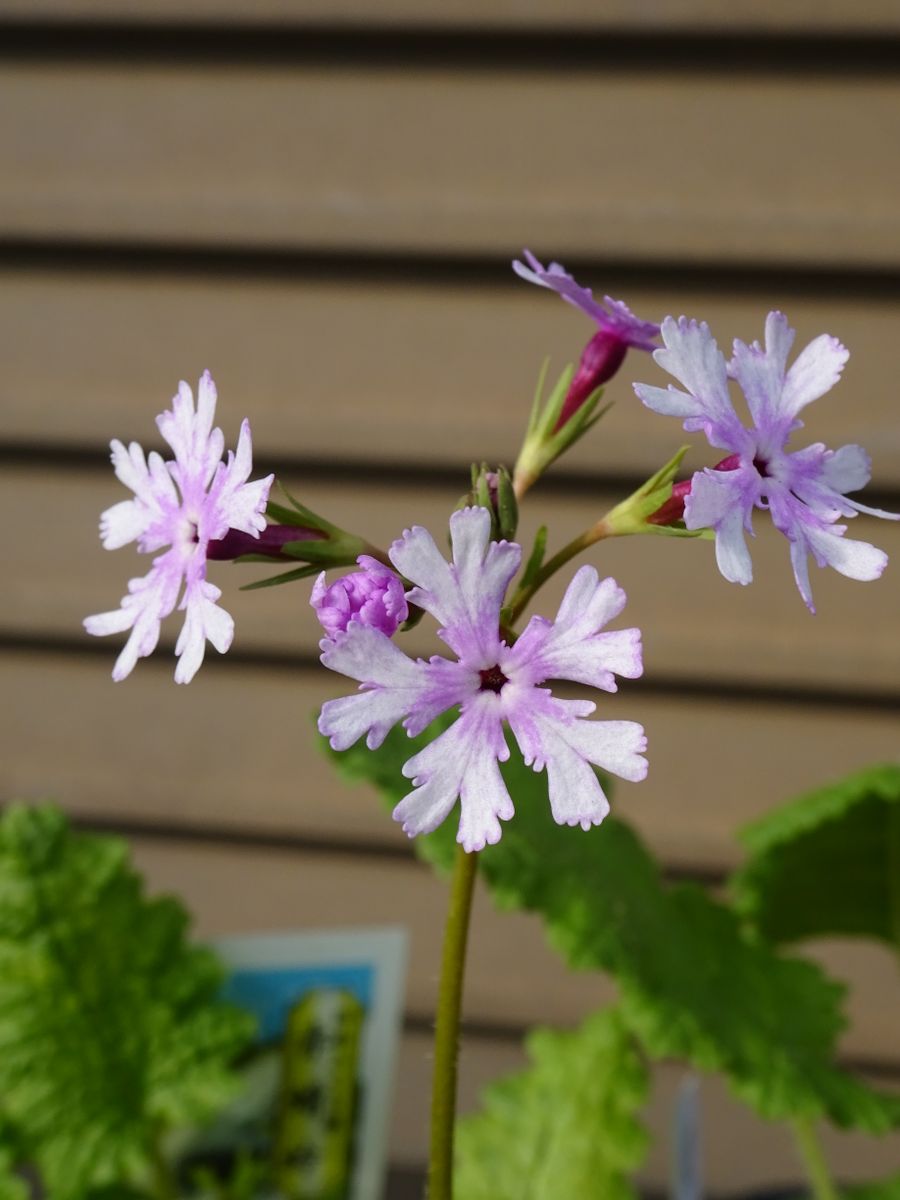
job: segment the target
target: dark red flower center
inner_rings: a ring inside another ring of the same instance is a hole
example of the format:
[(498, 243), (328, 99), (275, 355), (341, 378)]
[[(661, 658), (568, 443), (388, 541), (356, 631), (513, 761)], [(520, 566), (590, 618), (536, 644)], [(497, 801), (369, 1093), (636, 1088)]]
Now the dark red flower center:
[(508, 680), (497, 664), (489, 668), (479, 671), (482, 691), (489, 690), (499, 694)]

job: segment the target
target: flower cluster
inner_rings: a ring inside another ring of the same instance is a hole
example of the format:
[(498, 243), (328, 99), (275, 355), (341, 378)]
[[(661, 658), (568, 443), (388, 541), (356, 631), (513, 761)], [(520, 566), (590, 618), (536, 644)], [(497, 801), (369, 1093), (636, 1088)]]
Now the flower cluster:
[[(818, 443), (789, 451), (806, 406), (836, 384), (849, 355), (837, 339), (822, 334), (806, 347), (789, 368), (788, 358), (795, 334), (779, 312), (766, 318), (765, 346), (737, 341), (727, 363), (705, 323), (666, 317), (660, 327), (606, 295), (600, 302), (556, 262), (546, 268), (528, 251), (512, 266), (521, 278), (557, 293), (597, 326), (575, 374), (566, 370), (545, 405), (536, 403), (513, 474), (487, 463), (473, 467), (468, 503), (450, 518), (452, 555), (449, 563), (421, 527), (409, 529), (384, 553), (288, 497), (290, 508), (267, 501), (273, 477), (251, 482), (250, 430), (245, 420), (235, 452), (223, 461), (224, 436), (213, 424), (217, 392), (206, 372), (200, 380), (196, 405), (186, 382), (156, 423), (174, 457), (112, 442), (112, 460), (118, 477), (134, 494), (101, 515), (101, 536), (107, 549), (137, 541), (138, 551), (157, 555), (145, 577), (132, 580), (118, 610), (87, 617), (85, 627), (93, 635), (131, 631), (112, 673), (118, 681), (157, 646), (161, 623), (178, 606), (186, 615), (176, 647), (176, 682), (188, 682), (202, 663), (207, 640), (222, 653), (232, 643), (232, 617), (219, 606), (220, 590), (206, 579), (208, 560), (248, 555), (292, 562), (294, 569), (265, 583), (302, 579), (323, 567), (359, 568), (329, 583), (325, 569), (314, 582), (311, 602), (326, 635), (320, 644), (323, 665), (359, 683), (357, 693), (324, 703), (318, 725), (333, 747), (342, 751), (363, 738), (376, 750), (394, 726), (418, 735), (445, 715), (444, 729), (404, 764), (403, 773), (412, 782), (393, 814), (410, 836), (436, 829), (459, 801), (459, 841), (467, 851), (498, 841), (502, 822), (514, 814), (500, 764), (509, 758), (511, 736), (525, 764), (546, 773), (551, 811), (558, 824), (598, 825), (609, 809), (596, 768), (632, 781), (645, 778), (645, 731), (632, 720), (588, 720), (596, 705), (588, 698), (562, 699), (546, 685), (561, 680), (613, 693), (617, 676), (634, 679), (642, 673), (640, 630), (604, 628), (623, 611), (625, 592), (590, 566), (579, 567), (571, 581), (554, 621), (534, 615), (519, 635), (514, 623), (544, 581), (596, 540), (646, 531), (684, 536), (711, 529), (724, 577), (744, 585), (753, 579), (746, 539), (754, 509), (766, 510), (788, 540), (797, 588), (813, 612), (808, 557), (865, 581), (880, 576), (887, 556), (873, 545), (847, 538), (840, 520), (862, 513), (898, 520), (848, 497), (870, 479), (869, 456), (855, 444), (833, 451)], [(726, 456), (688, 480), (675, 482), (684, 448), (625, 500), (544, 563), (546, 529), (541, 531), (511, 601), (507, 592), (522, 563), (522, 548), (514, 540), (521, 496), (603, 414), (597, 410), (600, 388), (619, 369), (629, 348), (648, 351), (680, 386), (634, 385), (639, 399), (655, 412), (680, 418), (689, 432), (701, 431)], [(392, 639), (426, 612), (454, 657), (409, 658)], [(750, 421), (740, 419), (728, 391), (732, 380), (743, 389)]]
[(625, 594), (611, 578), (601, 582), (593, 567), (582, 566), (571, 581), (554, 622), (535, 616), (512, 646), (500, 634), (500, 612), (508, 585), (520, 564), (521, 548), (513, 542), (490, 542), (491, 515), (484, 508), (467, 508), (451, 516), (452, 564), (445, 561), (428, 531), (417, 526), (392, 545), (389, 555), (398, 572), (414, 584), (406, 597), (440, 621), (440, 635), (457, 657), (455, 661), (437, 656), (427, 661), (410, 659), (381, 629), (357, 620), (321, 644), (324, 665), (361, 683), (357, 694), (325, 703), (318, 726), (336, 751), (346, 749), (365, 735), (370, 748), (375, 750), (398, 721), (412, 737), (449, 709), (460, 707), (454, 723), (403, 766), (414, 788), (397, 806), (393, 814), (410, 836), (436, 829), (460, 799), (459, 841), (466, 850), (477, 850), (501, 837), (500, 820), (512, 817), (514, 807), (497, 764), (510, 757), (503, 726), (508, 725), (527, 764), (547, 772), (551, 810), (557, 823), (589, 827), (603, 820), (609, 806), (592, 764), (628, 780), (643, 780), (647, 770), (643, 727), (631, 721), (586, 721), (596, 706), (591, 700), (562, 700), (540, 685), (551, 679), (568, 680), (615, 692), (615, 674), (634, 679), (642, 672), (640, 630), (601, 631), (625, 606)]

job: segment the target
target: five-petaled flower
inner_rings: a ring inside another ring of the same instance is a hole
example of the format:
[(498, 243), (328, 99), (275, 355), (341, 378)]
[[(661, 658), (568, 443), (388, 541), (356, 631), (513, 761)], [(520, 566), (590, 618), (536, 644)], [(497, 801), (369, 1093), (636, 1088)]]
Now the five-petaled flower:
[(497, 763), (510, 757), (503, 726), (508, 724), (526, 761), (536, 772), (546, 767), (552, 814), (557, 823), (587, 827), (601, 822), (610, 809), (592, 764), (633, 782), (646, 776), (644, 731), (635, 721), (586, 721), (597, 706), (587, 699), (559, 699), (540, 684), (560, 678), (615, 692), (615, 674), (634, 679), (642, 672), (640, 630), (599, 631), (622, 611), (626, 595), (611, 578), (600, 581), (594, 568), (582, 565), (568, 587), (554, 622), (534, 615), (519, 639), (509, 646), (500, 635), (500, 610), (507, 587), (520, 564), (521, 548), (512, 542), (490, 542), (491, 515), (483, 508), (466, 508), (451, 516), (452, 563), (447, 564), (427, 530), (415, 526), (393, 544), (389, 556), (400, 574), (415, 583), (406, 598), (434, 616), (442, 627), (439, 634), (458, 658), (411, 659), (382, 631), (354, 620), (343, 634), (321, 642), (323, 664), (361, 683), (358, 693), (324, 703), (318, 726), (336, 751), (346, 749), (366, 734), (368, 747), (375, 750), (398, 721), (414, 737), (445, 711), (460, 706), (455, 722), (406, 763), (402, 771), (414, 786), (393, 812), (410, 836), (436, 829), (460, 798), (461, 812), (457, 840), (470, 852), (500, 839), (500, 820), (513, 816), (513, 805)]
[(171, 407), (157, 418), (158, 429), (174, 453), (172, 461), (153, 451), (146, 457), (139, 443), (111, 442), (112, 460), (118, 479), (134, 492), (134, 498), (120, 502), (104, 512), (99, 523), (104, 548), (113, 550), (135, 540), (141, 553), (162, 551), (144, 577), (132, 579), (119, 609), (85, 618), (84, 625), (90, 634), (101, 635), (132, 631), (114, 666), (113, 679), (122, 680), (132, 671), (138, 658), (150, 655), (158, 643), (161, 621), (178, 606), (186, 615), (176, 646), (176, 682), (189, 683), (203, 661), (206, 639), (222, 654), (229, 648), (233, 637), (233, 617), (217, 605), (222, 591), (206, 580), (207, 545), (233, 529), (258, 537), (266, 523), (264, 513), (273, 476), (248, 483), (252, 467), (250, 425), (244, 420), (236, 449), (223, 463), (224, 437), (220, 429), (213, 427), (217, 392), (208, 371), (200, 378), (196, 409), (191, 388), (182, 380)]
[[(785, 448), (792, 433), (803, 425), (797, 413), (830, 390), (838, 380), (849, 355), (839, 340), (824, 334), (813, 340), (787, 370), (787, 358), (795, 336), (781, 312), (767, 315), (764, 347), (735, 340), (733, 357), (727, 365), (706, 323), (666, 317), (661, 329), (665, 347), (654, 352), (654, 359), (686, 388), (633, 385), (644, 405), (657, 412), (682, 418), (686, 431), (704, 431), (711, 445), (731, 453), (717, 468), (695, 473), (683, 506), (687, 529), (713, 528), (716, 536), (716, 554), (720, 571), (729, 581), (746, 584), (752, 581), (752, 565), (744, 534), (750, 532), (753, 508), (769, 509), (775, 526), (789, 539), (794, 576), (805, 603), (814, 613), (807, 556), (855, 580), (873, 580), (881, 575), (888, 557), (869, 543), (843, 538), (847, 527), (835, 522), (861, 512), (896, 521), (900, 516), (862, 505), (845, 494), (862, 488), (870, 478), (870, 459), (860, 445), (846, 445), (833, 452), (819, 442), (792, 453)], [(740, 421), (729, 396), (728, 377), (735, 379), (744, 392), (752, 423), (749, 429)]]
[(523, 279), (554, 291), (570, 304), (578, 308), (597, 324), (597, 331), (584, 347), (578, 369), (572, 380), (557, 422), (557, 428), (561, 427), (584, 402), (595, 389), (610, 379), (620, 367), (628, 349), (655, 350), (660, 329), (659, 325), (637, 318), (624, 302), (605, 296), (602, 301), (595, 300), (590, 289), (581, 286), (559, 263), (553, 262), (546, 269), (527, 248), (523, 253), (528, 265), (516, 259), (512, 268)]

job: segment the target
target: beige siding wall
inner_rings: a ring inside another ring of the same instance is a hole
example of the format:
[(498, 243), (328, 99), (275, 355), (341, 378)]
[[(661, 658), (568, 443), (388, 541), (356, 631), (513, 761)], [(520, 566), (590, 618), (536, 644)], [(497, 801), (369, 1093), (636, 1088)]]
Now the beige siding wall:
[[(900, 437), (895, 388), (900, 259), (900, 74), (898, 6), (880, 0), (743, 4), (484, 0), (476, 4), (202, 0), (193, 5), (106, 0), (0, 0), (0, 506), (6, 515), (0, 617), (0, 793), (58, 798), (82, 823), (128, 832), (152, 886), (180, 891), (196, 911), (201, 933), (378, 920), (409, 924), (414, 943), (392, 1161), (409, 1167), (424, 1160), (428, 1017), (434, 997), (442, 886), (420, 867), (370, 791), (339, 786), (314, 750), (310, 713), (336, 686), (315, 665), (316, 632), (302, 587), (239, 595), (240, 567), (215, 570), (238, 625), (234, 651), (184, 690), (171, 684), (173, 638), (123, 686), (108, 681), (114, 649), (81, 634), (81, 617), (112, 605), (136, 567), (128, 551), (106, 555), (96, 541), (97, 514), (121, 495), (105, 461), (110, 436), (144, 440), (178, 380), (213, 369), (227, 435), (249, 414), (258, 453), (313, 507), (383, 543), (414, 519), (439, 532), (475, 458), (512, 460), (543, 355), (558, 368), (576, 356), (589, 329), (578, 314), (512, 278), (507, 261), (525, 245), (578, 266), (580, 275), (650, 316), (684, 312), (711, 320), (721, 340), (760, 337), (767, 308), (782, 307), (805, 340), (827, 329), (853, 351), (843, 383), (807, 415), (810, 440), (867, 444), (881, 503), (900, 506)], [(659, 541), (612, 544), (594, 557), (630, 591), (630, 617), (646, 629), (647, 678), (623, 690), (616, 711), (646, 723), (654, 767), (646, 785), (619, 788), (617, 802), (672, 870), (714, 882), (738, 859), (733, 830), (781, 799), (869, 762), (898, 759), (898, 565), (870, 586), (815, 572), (819, 616), (810, 618), (795, 591), (783, 540), (759, 522), (753, 588), (732, 588), (717, 575), (710, 546)], [(481, 897), (473, 940), (463, 1090), (467, 1106), (484, 1080), (520, 1062), (519, 1033), (533, 1021), (572, 1023), (610, 993), (595, 980), (563, 973), (530, 918), (496, 915)], [(547, 519), (557, 544), (577, 532), (680, 445), (679, 428), (637, 406), (627, 382), (658, 376), (649, 360), (633, 355), (609, 392), (617, 407), (524, 512), (525, 533)], [(900, 1082), (897, 964), (873, 948), (833, 942), (815, 952), (854, 988), (846, 1058)], [(798, 1177), (786, 1137), (724, 1098), (713, 1081), (705, 1089), (710, 1186), (721, 1193)], [(829, 1150), (840, 1172), (861, 1179), (898, 1164), (900, 1142), (833, 1137)], [(662, 1188), (674, 1067), (660, 1070), (650, 1122), (659, 1138), (644, 1179)], [(900, 557), (900, 527), (860, 518), (856, 531)], [(408, 642), (421, 654), (433, 644), (421, 629)]]

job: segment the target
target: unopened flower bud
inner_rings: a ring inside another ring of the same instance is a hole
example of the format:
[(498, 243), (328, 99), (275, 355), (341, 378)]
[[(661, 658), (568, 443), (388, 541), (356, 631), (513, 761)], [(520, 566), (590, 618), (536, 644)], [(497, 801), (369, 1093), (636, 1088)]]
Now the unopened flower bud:
[(390, 637), (407, 617), (409, 611), (401, 578), (377, 560), (367, 555), (360, 555), (357, 561), (362, 570), (345, 575), (330, 585), (326, 584), (324, 571), (320, 574), (314, 585), (310, 601), (328, 639), (333, 639), (354, 621), (375, 628)]
[(518, 522), (518, 506), (510, 474), (504, 466), (492, 470), (484, 462), (480, 467), (474, 464), (471, 469), (472, 487), (459, 503), (458, 508), (477, 506), (485, 508), (491, 513), (492, 527), (492, 541), (511, 540), (515, 538)]
[(578, 368), (569, 387), (563, 406), (554, 429), (559, 430), (584, 403), (594, 391), (608, 381), (618, 370), (624, 360), (629, 344), (615, 332), (601, 328), (589, 340), (582, 353)]

